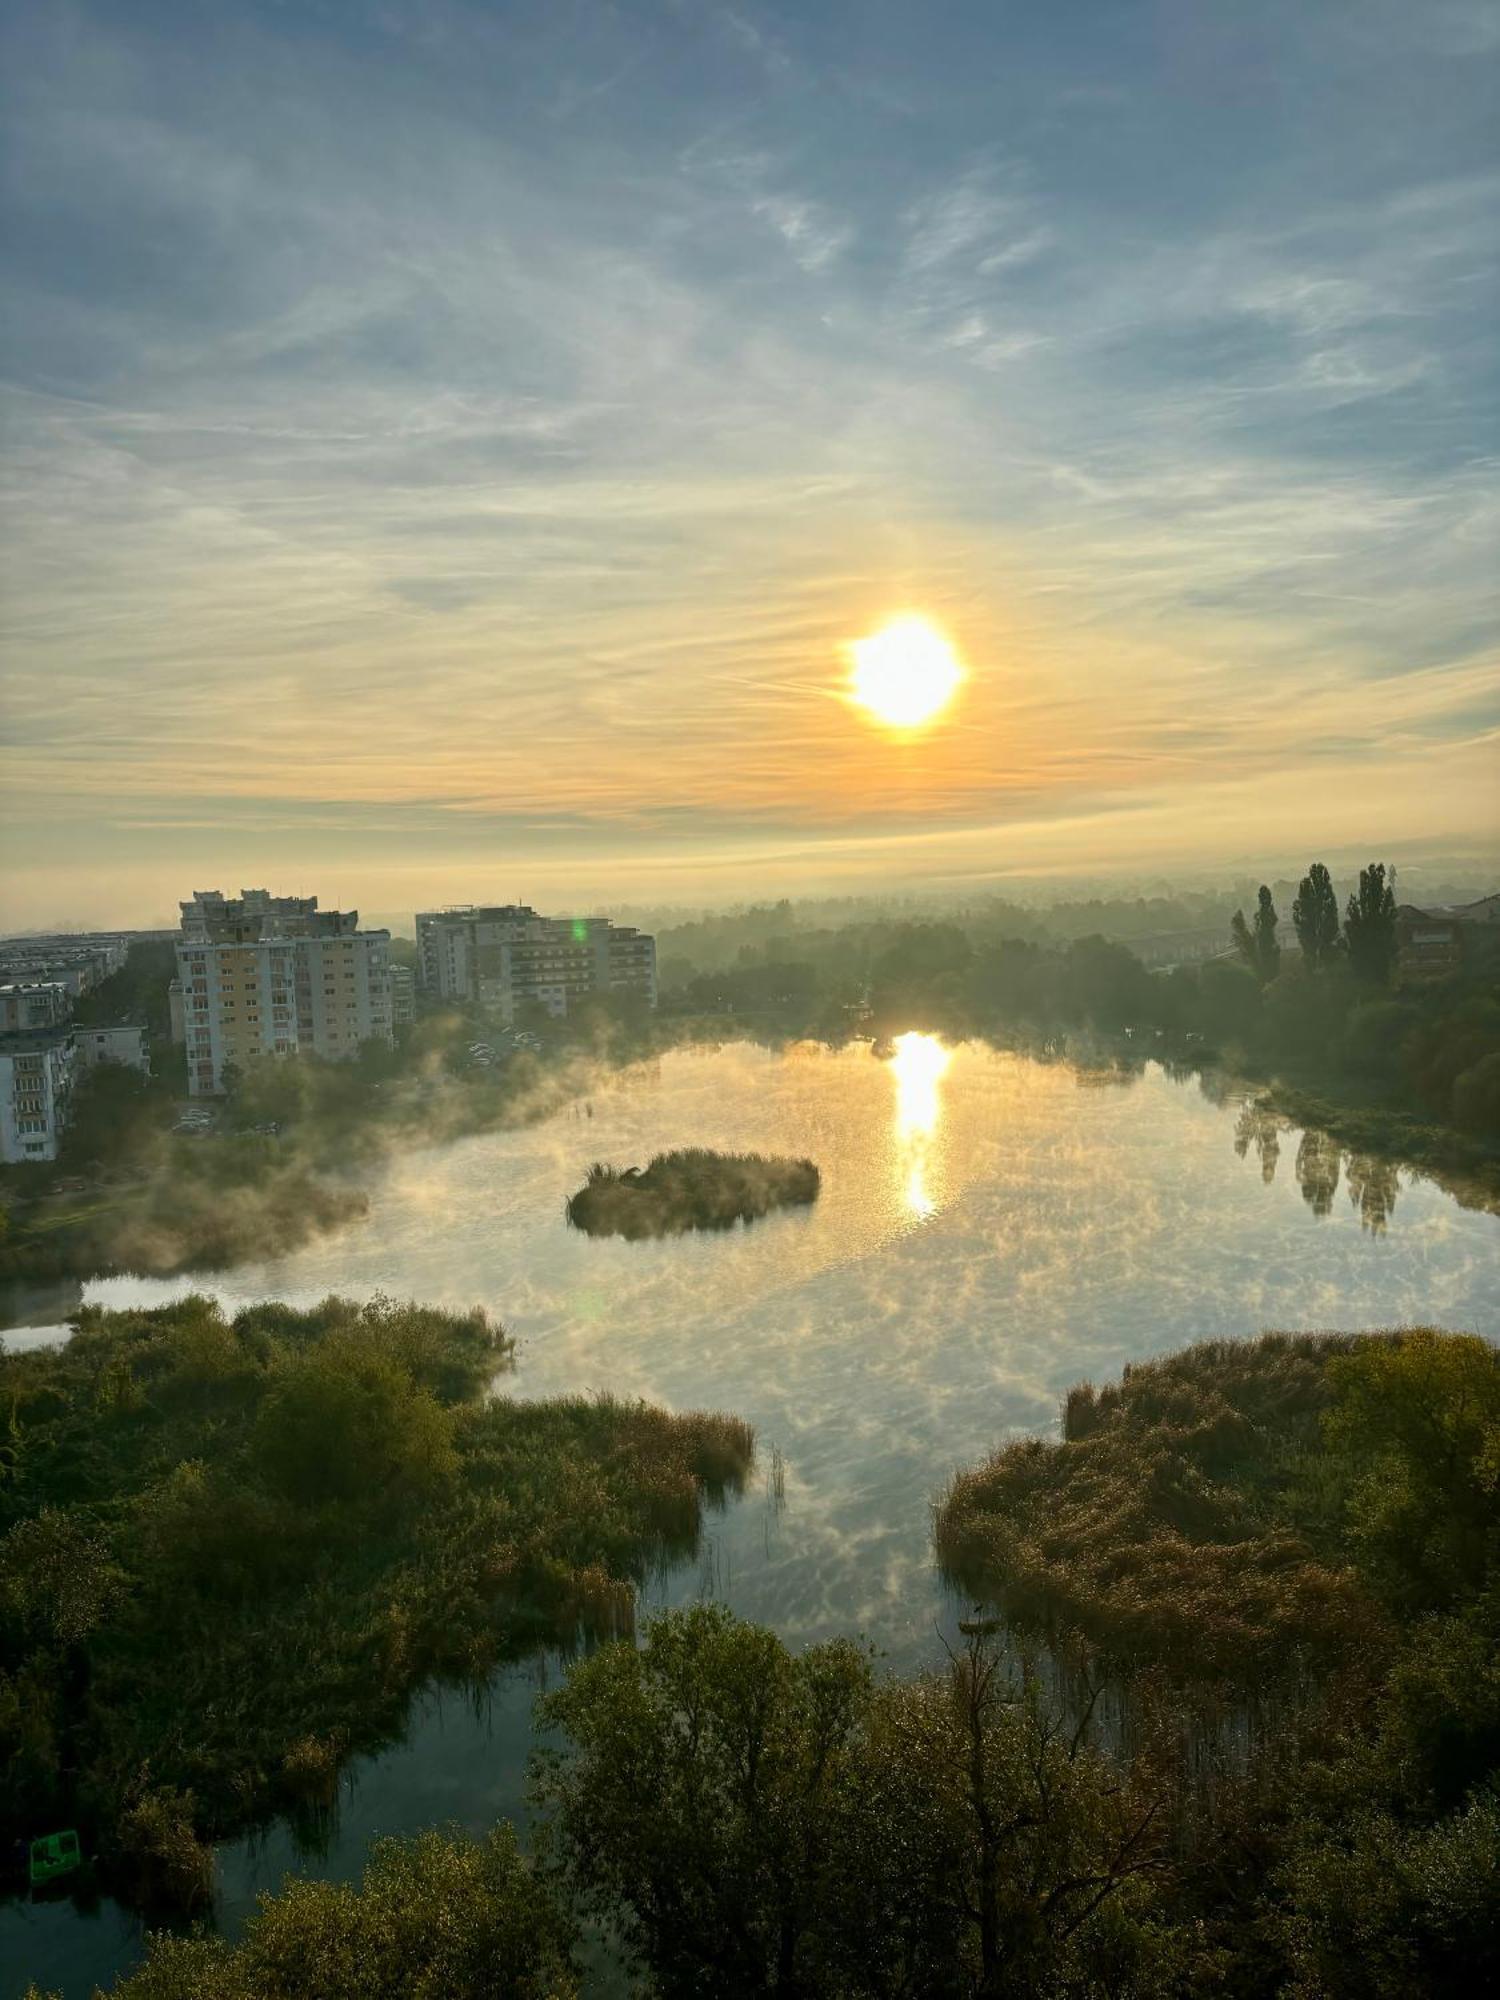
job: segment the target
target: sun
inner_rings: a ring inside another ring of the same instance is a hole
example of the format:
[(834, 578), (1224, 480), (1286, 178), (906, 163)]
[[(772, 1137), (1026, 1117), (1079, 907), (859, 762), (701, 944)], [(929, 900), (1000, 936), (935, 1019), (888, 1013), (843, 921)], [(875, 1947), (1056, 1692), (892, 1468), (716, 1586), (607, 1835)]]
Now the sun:
[(851, 698), (879, 721), (893, 728), (914, 728), (931, 721), (950, 702), (964, 675), (950, 644), (938, 629), (921, 617), (905, 616), (890, 622), (874, 634), (851, 643), (852, 665), (849, 680)]

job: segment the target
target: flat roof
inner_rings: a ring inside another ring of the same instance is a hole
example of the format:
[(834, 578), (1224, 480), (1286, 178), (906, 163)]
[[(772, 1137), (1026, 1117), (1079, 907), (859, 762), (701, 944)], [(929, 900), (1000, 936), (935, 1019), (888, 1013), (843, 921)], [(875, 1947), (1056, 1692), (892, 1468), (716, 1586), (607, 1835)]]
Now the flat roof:
[(0, 1055), (39, 1052), (73, 1041), (74, 1030), (71, 1024), (61, 1025), (52, 1028), (0, 1031)]

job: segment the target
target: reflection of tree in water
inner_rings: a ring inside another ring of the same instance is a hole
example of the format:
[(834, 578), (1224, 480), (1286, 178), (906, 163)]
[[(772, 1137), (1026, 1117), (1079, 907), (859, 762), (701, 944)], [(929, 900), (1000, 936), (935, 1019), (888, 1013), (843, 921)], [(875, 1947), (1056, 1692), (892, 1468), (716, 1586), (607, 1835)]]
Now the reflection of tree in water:
[(1119, 1052), (1105, 1057), (1093, 1056), (1075, 1057), (1073, 1067), (1075, 1084), (1082, 1088), (1130, 1087), (1144, 1074), (1147, 1059), (1143, 1054)]
[(1346, 1176), (1351, 1202), (1358, 1208), (1362, 1227), (1374, 1234), (1383, 1233), (1396, 1202), (1399, 1186), (1399, 1171), (1396, 1163), (1373, 1156), (1350, 1153), (1347, 1161)]
[(1296, 1177), (1306, 1203), (1317, 1217), (1325, 1217), (1330, 1213), (1339, 1182), (1341, 1149), (1336, 1140), (1326, 1132), (1309, 1128), (1303, 1132), (1296, 1158)]
[(1289, 1121), (1253, 1101), (1243, 1106), (1236, 1123), (1234, 1145), (1237, 1155), (1244, 1159), (1253, 1145), (1260, 1161), (1263, 1182), (1268, 1185), (1273, 1182), (1279, 1158), (1281, 1133), (1289, 1128)]

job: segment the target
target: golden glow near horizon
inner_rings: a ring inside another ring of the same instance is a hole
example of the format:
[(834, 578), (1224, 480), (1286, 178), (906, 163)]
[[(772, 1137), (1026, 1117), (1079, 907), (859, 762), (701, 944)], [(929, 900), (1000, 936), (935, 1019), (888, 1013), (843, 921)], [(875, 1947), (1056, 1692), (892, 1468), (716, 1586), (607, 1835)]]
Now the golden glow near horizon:
[(937, 1205), (928, 1185), (930, 1143), (937, 1129), (941, 1108), (938, 1085), (951, 1063), (951, 1053), (935, 1036), (912, 1031), (894, 1038), (890, 1067), (897, 1086), (896, 1133), (901, 1145), (902, 1197), (906, 1209), (919, 1221), (934, 1214)]
[(852, 698), (878, 721), (892, 728), (917, 728), (931, 721), (949, 704), (964, 676), (949, 640), (925, 618), (906, 615), (887, 624), (878, 631), (851, 644), (852, 665), (849, 680)]

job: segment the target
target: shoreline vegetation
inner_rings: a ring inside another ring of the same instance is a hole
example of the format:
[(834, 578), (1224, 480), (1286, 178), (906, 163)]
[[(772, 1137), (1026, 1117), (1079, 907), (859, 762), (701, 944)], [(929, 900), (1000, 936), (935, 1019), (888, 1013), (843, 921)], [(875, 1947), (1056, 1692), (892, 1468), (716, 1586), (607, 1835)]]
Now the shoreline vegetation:
[(654, 1156), (645, 1169), (617, 1169), (597, 1161), (590, 1167), (584, 1184), (567, 1201), (565, 1211), (569, 1225), (591, 1235), (641, 1239), (698, 1230), (721, 1230), (762, 1217), (777, 1207), (808, 1205), (817, 1199), (821, 1182), (819, 1168), (810, 1160), (750, 1154), (732, 1155), (701, 1149), (685, 1149)]
[(1476, 1335), (1409, 1326), (1375, 1334), (1266, 1334), (1256, 1341), (1212, 1341), (1127, 1369), (1118, 1385), (1077, 1384), (1065, 1401), (1061, 1441), (1018, 1440), (952, 1481), (935, 1514), (935, 1549), (948, 1577), (1025, 1643), (1042, 1644), (1078, 1684), (1111, 1694), (1127, 1755), (1175, 1737), (1190, 1864), (1182, 1883), (1182, 1911), (1228, 1954), (1231, 1993), (1348, 1997), (1467, 1993), (1500, 1971), (1500, 1349)]
[(1380, 1334), (1290, 1333), (1203, 1343), (1068, 1394), (1061, 1442), (1016, 1441), (953, 1481), (934, 1524), (938, 1558), (976, 1600), (939, 1670), (905, 1678), (879, 1675), (868, 1649), (842, 1638), (792, 1653), (775, 1634), (710, 1603), (660, 1614), (643, 1637), (586, 1651), (538, 1708), (550, 1740), (534, 1754), (532, 1793), (543, 1819), (530, 1857), (503, 1825), (481, 1840), (453, 1829), (375, 1845), (360, 1886), (288, 1880), (235, 1942), (158, 1935), (114, 2000), (358, 2000), (378, 1962), (388, 1990), (478, 2000), (500, 1991), (562, 2000), (579, 1989), (584, 1925), (611, 1938), (647, 1992), (832, 2000), (1204, 2000), (1465, 2000), (1500, 1974), (1500, 1352), (1477, 1336), (1408, 1327)]
[(139, 1908), (194, 1909), (211, 1893), (211, 1843), (280, 1814), (315, 1818), (332, 1804), (346, 1759), (400, 1738), (412, 1695), (433, 1680), (480, 1687), (500, 1663), (546, 1644), (568, 1649), (632, 1630), (636, 1585), (659, 1565), (693, 1555), (704, 1510), (740, 1491), (753, 1463), (753, 1432), (739, 1419), (704, 1412), (679, 1415), (603, 1396), (522, 1403), (490, 1393), (512, 1361), (512, 1341), (483, 1313), (331, 1298), (307, 1311), (267, 1304), (226, 1317), (214, 1302), (195, 1296), (150, 1311), (83, 1310), (66, 1346), (0, 1357), (0, 1848), (60, 1826), (78, 1826), (108, 1888)]

